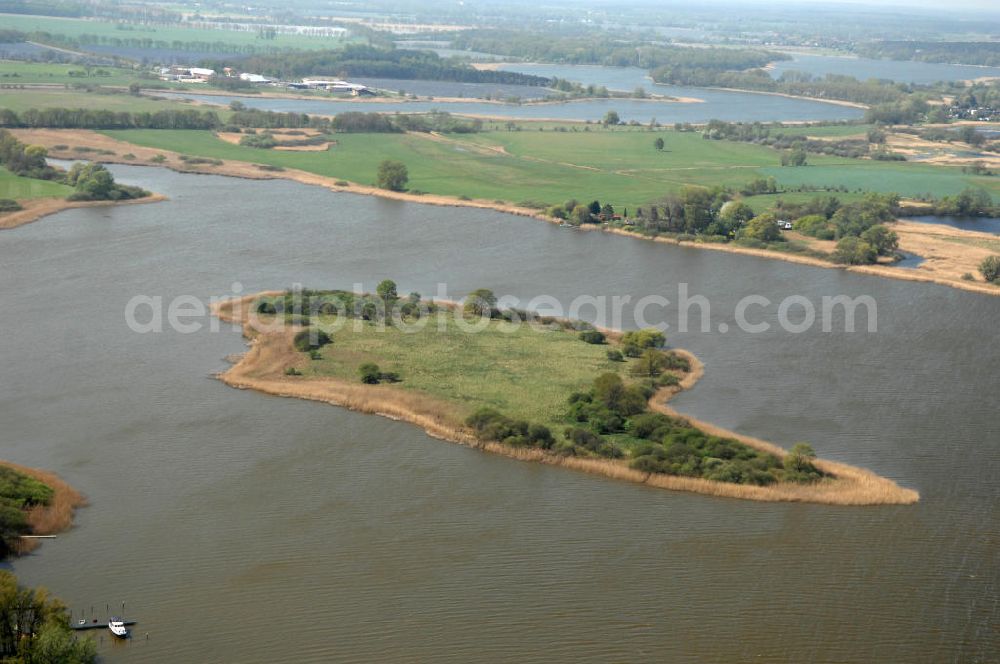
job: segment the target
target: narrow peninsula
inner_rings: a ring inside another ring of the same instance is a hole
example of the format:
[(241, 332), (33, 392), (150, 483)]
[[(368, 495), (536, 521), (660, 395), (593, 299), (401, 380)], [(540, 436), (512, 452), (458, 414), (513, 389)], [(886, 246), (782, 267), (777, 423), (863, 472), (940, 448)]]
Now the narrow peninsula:
[(583, 322), (541, 317), (525, 311), (498, 309), (493, 294), (482, 288), (461, 303), (424, 302), (418, 294), (400, 297), (393, 282), (386, 279), (375, 294), (329, 291), (268, 292), (218, 303), (213, 310), (220, 319), (241, 325), (251, 350), (218, 378), (230, 386), (282, 396), (314, 400), (414, 423), (432, 436), (513, 458), (550, 464), (662, 488), (744, 499), (851, 505), (908, 504), (918, 501), (918, 493), (861, 468), (817, 458), (811, 446), (802, 442), (787, 451), (776, 445), (681, 416), (666, 404), (675, 393), (692, 387), (704, 372), (701, 363), (690, 352), (666, 348), (664, 336), (657, 330), (622, 332), (599, 329)]
[(31, 537), (52, 535), (71, 528), (76, 509), (84, 505), (86, 501), (81, 494), (55, 474), (47, 471), (27, 467), (0, 460), (0, 559), (29, 552), (37, 546), (38, 540)]

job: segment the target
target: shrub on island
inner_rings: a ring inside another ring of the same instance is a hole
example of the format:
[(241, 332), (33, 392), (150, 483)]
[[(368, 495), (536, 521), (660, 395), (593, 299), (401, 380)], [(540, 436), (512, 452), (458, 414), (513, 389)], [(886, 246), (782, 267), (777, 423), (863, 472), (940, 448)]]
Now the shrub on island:
[(333, 342), (326, 332), (317, 328), (311, 328), (299, 331), (294, 337), (293, 342), (295, 349), (301, 352), (315, 351)]
[(358, 367), (361, 382), (366, 384), (373, 385), (378, 384), (382, 382), (397, 383), (402, 380), (397, 372), (383, 372), (377, 364), (373, 363), (364, 363)]
[(482, 441), (494, 441), (517, 447), (537, 447), (543, 449), (550, 449), (555, 441), (550, 429), (542, 425), (530, 423), (524, 420), (517, 420), (508, 417), (491, 408), (481, 408), (467, 418), (466, 425), (472, 428), (477, 438)]

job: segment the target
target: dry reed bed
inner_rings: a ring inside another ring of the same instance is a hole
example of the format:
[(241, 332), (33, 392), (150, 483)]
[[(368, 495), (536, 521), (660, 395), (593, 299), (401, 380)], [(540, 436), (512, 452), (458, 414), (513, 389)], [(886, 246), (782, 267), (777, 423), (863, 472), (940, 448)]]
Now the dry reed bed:
[[(454, 414), (448, 403), (426, 395), (387, 385), (367, 386), (331, 378), (317, 379), (287, 378), (283, 370), (299, 358), (291, 339), (299, 328), (287, 327), (281, 331), (258, 332), (248, 319), (251, 303), (260, 296), (278, 294), (272, 291), (214, 304), (213, 313), (224, 321), (242, 325), (251, 348), (233, 367), (217, 376), (225, 384), (241, 389), (250, 389), (276, 396), (291, 397), (323, 402), (364, 413), (378, 415), (415, 424), (431, 436), (515, 459), (546, 464), (666, 489), (701, 493), (721, 497), (773, 502), (800, 502), (854, 506), (916, 503), (920, 494), (864, 469), (832, 461), (816, 460), (815, 465), (835, 478), (808, 485), (782, 484), (760, 487), (641, 472), (628, 467), (626, 462), (607, 459), (559, 456), (539, 449), (513, 448), (499, 443), (478, 441)], [(708, 434), (733, 438), (751, 447), (771, 454), (784, 455), (785, 450), (769, 442), (743, 435), (679, 414), (665, 403), (674, 395), (694, 386), (704, 373), (704, 366), (691, 352), (675, 350), (691, 362), (691, 369), (678, 386), (660, 389), (649, 402), (651, 409), (675, 417), (681, 417)]]
[[(52, 488), (54, 492), (51, 503), (46, 506), (37, 506), (28, 510), (27, 521), (33, 535), (50, 535), (65, 531), (71, 527), (76, 509), (86, 505), (86, 499), (76, 490), (54, 473), (5, 461), (0, 461), (2, 465), (40, 481)], [(34, 550), (38, 545), (38, 540), (20, 539), (18, 553), (22, 554)]]

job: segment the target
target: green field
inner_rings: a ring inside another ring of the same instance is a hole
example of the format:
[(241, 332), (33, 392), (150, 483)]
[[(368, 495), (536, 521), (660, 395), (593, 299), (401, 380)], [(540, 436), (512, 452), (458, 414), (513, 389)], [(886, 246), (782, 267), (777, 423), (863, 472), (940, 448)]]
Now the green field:
[(127, 86), (138, 78), (136, 70), (107, 66), (87, 67), (72, 64), (40, 63), (5, 60), (0, 60), (0, 85), (59, 84), (80, 84), (110, 86)]
[(109, 91), (105, 94), (85, 93), (69, 90), (0, 90), (0, 108), (7, 108), (19, 113), (29, 109), (64, 108), (137, 112), (154, 112), (160, 110), (176, 110), (196, 108), (200, 110), (213, 110), (222, 118), (228, 117), (228, 110), (224, 107), (200, 107), (188, 102), (172, 100), (158, 100), (145, 95), (137, 97), (130, 95), (123, 91)]
[(787, 125), (780, 129), (780, 133), (791, 136), (809, 136), (833, 138), (837, 137), (864, 136), (873, 125), (859, 124), (832, 124), (830, 125)]
[(63, 18), (32, 15), (2, 14), (2, 22), (5, 29), (30, 33), (38, 31), (78, 38), (83, 34), (122, 39), (144, 39), (169, 42), (219, 42), (236, 46), (251, 46), (270, 49), (324, 49), (335, 48), (343, 44), (344, 40), (331, 37), (315, 37), (303, 35), (278, 35), (273, 39), (262, 40), (257, 37), (256, 31), (243, 31), (216, 29), (206, 29), (163, 24), (139, 24), (90, 19)]
[[(688, 185), (738, 187), (755, 178), (774, 176), (780, 185), (793, 188), (847, 187), (852, 198), (861, 190), (901, 193), (905, 196), (954, 194), (968, 186), (982, 187), (1000, 195), (1000, 178), (967, 176), (958, 167), (942, 167), (900, 162), (887, 162), (809, 155), (809, 167), (779, 167), (779, 154), (770, 148), (744, 143), (704, 140), (698, 133), (594, 130), (590, 132), (490, 131), (484, 133), (438, 137), (419, 134), (338, 134), (337, 143), (329, 152), (279, 152), (242, 147), (223, 142), (206, 131), (125, 130), (105, 132), (111, 136), (137, 144), (192, 155), (283, 166), (366, 184), (374, 184), (377, 166), (383, 159), (396, 159), (408, 165), (411, 189), (430, 193), (509, 202), (535, 201), (552, 204), (571, 198), (609, 202), (619, 209), (648, 203)], [(663, 136), (667, 148), (659, 153), (652, 146), (655, 136)], [(795, 198), (812, 195), (793, 192)]]
[[(327, 376), (358, 383), (358, 367), (365, 362), (376, 362), (383, 371), (397, 371), (402, 379), (398, 387), (415, 390), (458, 406), (462, 419), (479, 407), (490, 407), (509, 415), (550, 426), (556, 432), (566, 426), (567, 397), (573, 392), (587, 389), (597, 376), (606, 372), (623, 372), (628, 364), (607, 360), (607, 346), (589, 344), (564, 331), (542, 331), (526, 324), (518, 325), (493, 320), (481, 333), (469, 333), (459, 326), (450, 310), (426, 320), (427, 325), (416, 333), (407, 333), (393, 326), (381, 330), (369, 323), (355, 325), (356, 321), (344, 321), (340, 329), (330, 330), (335, 342), (322, 350), (323, 360), (305, 360), (300, 364), (306, 376)], [(328, 330), (337, 318), (320, 316), (320, 326)], [(496, 367), (501, 371), (483, 372), (483, 366)], [(446, 323), (444, 331), (438, 328), (438, 318)]]
[(34, 198), (65, 197), (74, 191), (72, 187), (53, 182), (17, 176), (0, 166), (0, 198), (20, 200)]

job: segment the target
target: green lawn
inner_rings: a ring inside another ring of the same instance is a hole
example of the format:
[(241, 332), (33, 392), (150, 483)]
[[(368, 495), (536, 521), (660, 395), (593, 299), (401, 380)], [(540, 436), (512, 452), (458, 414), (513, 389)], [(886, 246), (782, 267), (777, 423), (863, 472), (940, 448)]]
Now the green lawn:
[(35, 198), (64, 197), (75, 191), (71, 187), (53, 182), (17, 176), (0, 166), (0, 198), (21, 200)]
[[(648, 203), (687, 185), (738, 187), (757, 177), (774, 176), (780, 184), (789, 188), (835, 186), (848, 188), (847, 199), (859, 196), (858, 190), (900, 193), (911, 196), (929, 192), (935, 195), (955, 194), (966, 186), (983, 187), (1000, 194), (1000, 178), (974, 177), (963, 174), (960, 169), (903, 162), (881, 162), (812, 155), (806, 168), (779, 167), (779, 155), (770, 148), (749, 144), (701, 139), (700, 134), (627, 130), (605, 131), (596, 129), (590, 132), (493, 131), (435, 139), (426, 135), (368, 134), (337, 134), (337, 145), (327, 152), (300, 153), (260, 150), (227, 144), (205, 131), (130, 130), (106, 132), (112, 136), (141, 145), (193, 155), (277, 165), (372, 185), (378, 165), (383, 159), (397, 159), (408, 165), (411, 189), (438, 194), (511, 202), (536, 201), (553, 204), (571, 198), (612, 202), (618, 209)], [(662, 153), (653, 148), (654, 137), (663, 136), (667, 147)], [(814, 194), (793, 192), (788, 197), (807, 198)]]
[[(331, 376), (355, 383), (359, 380), (358, 366), (373, 361), (384, 371), (397, 371), (403, 379), (397, 387), (418, 391), (458, 406), (463, 418), (480, 407), (491, 407), (509, 416), (547, 425), (556, 433), (568, 425), (565, 416), (568, 396), (575, 391), (586, 391), (598, 375), (607, 372), (623, 372), (628, 363), (610, 362), (605, 355), (609, 346), (588, 344), (578, 339), (576, 334), (563, 331), (540, 331), (526, 324), (520, 325), (494, 321), (481, 333), (469, 333), (457, 324), (451, 311), (428, 318), (426, 327), (416, 333), (406, 333), (391, 325), (380, 331), (374, 324), (364, 323), (355, 328), (355, 320), (346, 320), (340, 329), (330, 330), (336, 318), (319, 317), (320, 326), (329, 331), (335, 342), (321, 350), (322, 360), (305, 360), (300, 364), (306, 376)], [(438, 316), (446, 323), (444, 331), (438, 330)], [(494, 371), (484, 372), (483, 367), (492, 367)]]

